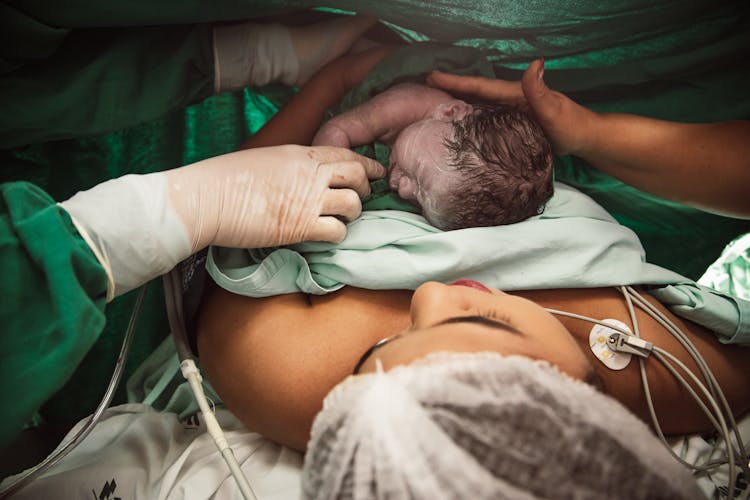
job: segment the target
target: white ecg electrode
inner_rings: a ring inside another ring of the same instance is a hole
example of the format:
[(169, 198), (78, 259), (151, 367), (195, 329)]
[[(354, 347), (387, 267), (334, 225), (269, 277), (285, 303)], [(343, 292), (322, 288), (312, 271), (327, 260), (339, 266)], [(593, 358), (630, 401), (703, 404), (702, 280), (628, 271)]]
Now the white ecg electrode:
[[(591, 349), (594, 354), (604, 365), (613, 370), (622, 370), (629, 364), (633, 354), (623, 352), (619, 352), (611, 349), (608, 342), (609, 336), (618, 332), (618, 331), (600, 324), (595, 324), (591, 330), (589, 337), (589, 344)], [(628, 332), (631, 331), (625, 323), (615, 319), (603, 319), (602, 322), (609, 324)]]

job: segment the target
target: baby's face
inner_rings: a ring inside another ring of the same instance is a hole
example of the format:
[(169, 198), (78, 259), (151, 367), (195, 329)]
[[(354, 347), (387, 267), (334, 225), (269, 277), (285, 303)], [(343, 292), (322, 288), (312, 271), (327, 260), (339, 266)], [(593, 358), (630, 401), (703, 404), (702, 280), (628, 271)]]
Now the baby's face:
[(412, 124), (403, 130), (398, 136), (391, 150), (390, 163), (389, 183), (392, 190), (397, 191), (400, 197), (420, 207), (427, 219), (431, 221), (430, 214), (436, 214), (436, 206), (448, 193), (454, 179), (458, 178), (457, 172), (448, 165), (449, 152), (443, 140), (453, 138), (453, 127), (449, 121), (433, 118), (429, 118)]

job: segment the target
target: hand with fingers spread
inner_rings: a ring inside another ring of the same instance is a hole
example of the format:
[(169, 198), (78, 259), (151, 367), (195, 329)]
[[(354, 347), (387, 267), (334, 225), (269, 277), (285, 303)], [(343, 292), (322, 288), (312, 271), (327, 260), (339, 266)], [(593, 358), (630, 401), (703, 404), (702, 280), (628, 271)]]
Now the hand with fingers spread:
[(549, 89), (543, 81), (544, 61), (540, 59), (532, 62), (524, 73), (521, 81), (514, 82), (477, 77), (460, 76), (434, 71), (427, 78), (427, 84), (453, 93), (465, 94), (496, 102), (529, 108), (552, 144), (556, 155), (579, 154), (585, 147), (586, 140), (591, 134), (597, 115), (593, 112), (576, 103), (563, 94)]
[(428, 84), (450, 92), (468, 94), (490, 100), (528, 106), (559, 155), (573, 154), (582, 158), (592, 165), (630, 185), (659, 196), (707, 211), (738, 218), (750, 218), (750, 198), (747, 194), (750, 178), (750, 121), (737, 120), (713, 123), (678, 123), (619, 113), (596, 113), (581, 106), (559, 92), (550, 90), (543, 81), (543, 61), (537, 60), (530, 65), (519, 82), (513, 82), (432, 72), (427, 79)]
[(248, 248), (275, 246), (308, 240), (338, 242), (344, 239), (347, 230), (344, 221), (354, 220), (361, 212), (360, 198), (370, 193), (368, 180), (384, 176), (385, 170), (380, 164), (346, 149), (327, 147), (279, 146), (239, 151), (169, 171), (145, 175), (130, 175), (109, 181), (76, 195), (62, 204), (107, 271), (110, 279), (109, 297), (123, 293), (169, 270), (180, 261), (209, 245)]

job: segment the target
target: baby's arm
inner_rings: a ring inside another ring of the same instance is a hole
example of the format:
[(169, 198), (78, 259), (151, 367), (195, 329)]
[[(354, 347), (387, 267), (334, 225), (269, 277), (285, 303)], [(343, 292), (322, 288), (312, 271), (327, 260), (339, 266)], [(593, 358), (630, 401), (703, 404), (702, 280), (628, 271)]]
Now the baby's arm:
[(345, 147), (352, 147), (370, 143), (377, 140), (390, 144), (402, 129), (415, 122), (426, 118), (440, 105), (455, 100), (450, 95), (440, 90), (414, 83), (404, 83), (392, 87), (360, 105), (329, 120), (318, 132), (313, 140), (313, 145), (325, 145)]
[(273, 146), (283, 144), (292, 144), (309, 145), (325, 116), (326, 109), (339, 102), (348, 91), (359, 83), (376, 63), (392, 50), (389, 46), (369, 50), (360, 54), (343, 56), (329, 63), (315, 74), (286, 105), (281, 108), (260, 130), (241, 145), (239, 149)]

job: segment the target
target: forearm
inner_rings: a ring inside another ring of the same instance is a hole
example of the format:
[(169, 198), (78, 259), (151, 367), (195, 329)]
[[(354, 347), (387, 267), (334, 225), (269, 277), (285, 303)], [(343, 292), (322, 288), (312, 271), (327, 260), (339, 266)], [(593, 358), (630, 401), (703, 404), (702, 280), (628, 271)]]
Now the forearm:
[(591, 119), (589, 139), (579, 151), (571, 151), (601, 170), (628, 184), (657, 195), (695, 207), (735, 217), (750, 218), (750, 121), (731, 121), (712, 124), (688, 124), (669, 122), (625, 114), (602, 114)]
[(309, 145), (323, 120), (327, 108), (341, 98), (346, 92), (341, 85), (335, 82), (330, 86), (321, 81), (313, 79), (306, 85), (267, 122), (260, 130), (241, 145), (239, 149), (245, 149), (287, 144)]

